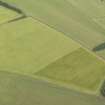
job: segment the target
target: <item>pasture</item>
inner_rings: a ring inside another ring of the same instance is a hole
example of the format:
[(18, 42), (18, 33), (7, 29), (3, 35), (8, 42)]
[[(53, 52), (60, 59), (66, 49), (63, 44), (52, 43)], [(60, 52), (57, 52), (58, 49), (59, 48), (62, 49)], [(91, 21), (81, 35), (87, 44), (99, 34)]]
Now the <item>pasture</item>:
[[(40, 0), (31, 0), (31, 3), (30, 0), (9, 0), (4, 0), (7, 2), (16, 6), (20, 8), (30, 16), (32, 16), (36, 19), (59, 31), (63, 33), (69, 37), (75, 40), (81, 44), (85, 47), (91, 50), (92, 50), (97, 46), (104, 42), (105, 42), (105, 28), (99, 25), (94, 19), (102, 17), (104, 17), (105, 5), (105, 3), (100, 0), (87, 0), (89, 1), (83, 0), (45, 0), (46, 1)], [(105, 55), (100, 53), (97, 53), (99, 56), (105, 58)], [(105, 53), (104, 49), (103, 52), (104, 53)], [(39, 9), (42, 8), (44, 9)]]
[[(100, 60), (95, 56), (85, 50), (78, 44), (71, 39), (67, 37), (63, 34), (53, 29), (48, 27), (47, 25), (43, 24), (36, 20), (32, 18), (27, 18), (15, 22), (0, 26), (0, 44), (1, 48), (0, 57), (0, 69), (4, 71), (6, 71), (24, 74), (32, 76), (38, 75), (37, 76), (47, 77), (52, 79), (52, 78), (56, 80), (57, 78), (58, 83), (61, 82), (70, 85), (70, 89), (73, 85), (74, 88), (77, 87), (77, 89), (81, 91), (81, 90), (85, 92), (90, 91), (96, 94), (97, 90), (99, 94), (100, 90), (97, 89), (104, 78), (105, 72), (104, 67), (104, 62)], [(89, 79), (92, 79), (92, 81), (88, 83)], [(90, 74), (94, 74), (93, 76)], [(82, 82), (81, 84), (81, 80), (83, 80)], [(96, 76), (96, 78), (93, 77)], [(48, 70), (47, 68), (48, 65)], [(85, 78), (84, 80), (82, 79)]]
[(93, 96), (76, 92), (76, 91), (71, 90), (61, 87), (58, 86), (53, 84), (42, 81), (38, 79), (33, 78), (26, 76), (16, 74), (7, 72), (0, 71), (0, 104), (3, 105), (63, 105), (67, 104), (74, 105), (93, 105), (104, 105), (105, 101), (105, 100), (100, 98), (100, 99), (95, 96)]
[(104, 17), (105, 16), (104, 11), (105, 13), (105, 1), (103, 0), (87, 0), (89, 1), (83, 0), (66, 0), (68, 1), (74, 5), (80, 10), (84, 12), (84, 13), (88, 15), (92, 18), (97, 18)]
[(93, 93), (95, 94), (100, 93), (100, 89), (99, 87), (103, 84), (101, 84), (104, 79), (105, 75), (105, 63), (96, 58), (97, 57), (90, 53), (89, 53), (83, 49), (81, 47), (73, 52), (66, 55), (60, 59), (53, 63), (48, 65), (48, 66), (36, 73), (36, 75), (43, 77), (44, 77), (53, 81), (53, 82), (62, 83), (70, 88), (80, 90), (78, 91), (83, 91), (89, 93)]
[(51, 63), (65, 55), (79, 48), (81, 46), (79, 45), (61, 33), (56, 31), (41, 23), (31, 18), (28, 18), (20, 20), (19, 21), (0, 26), (0, 69), (3, 70), (14, 72), (25, 73), (30, 74), (34, 73), (40, 69), (44, 68), (47, 65)]
[[(100, 105), (104, 105), (105, 101), (100, 92), (102, 88), (103, 93), (105, 91), (103, 83), (105, 78), (105, 60), (102, 58), (105, 58), (105, 21), (104, 17), (105, 5), (105, 1), (103, 0), (48, 0), (2, 0), (6, 3), (18, 11), (13, 11), (2, 6), (0, 6), (0, 105), (66, 105)], [(20, 10), (21, 14), (17, 14)]]

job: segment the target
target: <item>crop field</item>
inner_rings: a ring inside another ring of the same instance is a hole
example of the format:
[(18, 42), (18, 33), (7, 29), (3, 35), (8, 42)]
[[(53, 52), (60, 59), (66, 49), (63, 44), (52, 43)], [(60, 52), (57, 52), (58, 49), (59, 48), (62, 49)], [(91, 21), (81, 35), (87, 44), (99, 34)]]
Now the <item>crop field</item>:
[[(32, 75), (39, 70), (41, 70), (38, 74), (42, 74), (42, 78), (44, 76), (43, 75), (57, 79), (66, 82), (66, 80), (68, 84), (75, 85), (75, 84), (79, 87), (92, 91), (96, 91), (99, 86), (100, 82), (104, 79), (105, 72), (103, 68), (105, 68), (104, 62), (101, 61), (91, 54), (81, 48), (81, 46), (59, 32), (58, 32), (39, 22), (31, 18), (28, 18), (9, 24), (1, 26), (0, 29), (1, 36), (0, 37), (1, 52), (0, 55), (0, 69), (6, 71), (15, 72), (30, 75)], [(47, 68), (45, 67), (51, 64), (52, 66)], [(87, 83), (87, 82), (92, 79), (91, 83)], [(87, 74), (87, 79), (83, 79), (85, 75), (85, 78)], [(7, 37), (7, 31), (9, 35)], [(62, 71), (58, 70), (62, 68)], [(17, 34), (18, 30), (20, 32)], [(64, 63), (66, 65), (61, 65)], [(83, 80), (82, 83), (81, 84), (81, 80)], [(73, 62), (75, 63), (73, 65), (72, 61)], [(45, 68), (42, 71), (41, 69)], [(94, 78), (94, 75), (95, 75), (96, 78)], [(92, 71), (94, 74), (93, 76)], [(53, 63), (54, 61), (54, 65), (52, 63)], [(64, 71), (67, 70), (67, 72)], [(30, 26), (31, 28), (28, 27)], [(26, 31), (23, 30), (25, 29)]]
[[(46, 80), (44, 79), (46, 81), (48, 77), (57, 81), (62, 83), (63, 84), (68, 84), (69, 87), (70, 85), (70, 89), (73, 88), (75, 89), (77, 86), (77, 90), (84, 92), (90, 91), (92, 92), (101, 91), (98, 88), (100, 84), (104, 77), (105, 73), (103, 69), (105, 66), (103, 62), (98, 59), (98, 58), (82, 48), (81, 47), (81, 46), (69, 38), (65, 36), (61, 33), (56, 31), (41, 23), (31, 18), (26, 18), (13, 23), (5, 24), (7, 25), (2, 25), (0, 28), (0, 34), (1, 32), (0, 41), (1, 50), (0, 57), (0, 68), (1, 72), (3, 71), (13, 73), (23, 74), (28, 76), (40, 78), (46, 77)], [(87, 76), (86, 80), (82, 78), (86, 77)], [(73, 84), (76, 87), (72, 87)], [(11, 103), (13, 99), (12, 100), (9, 99)], [(89, 82), (92, 78), (92, 81), (88, 83)], [(83, 80), (82, 83), (81, 84), (81, 80)], [(94, 76), (96, 77), (98, 78), (94, 78)], [(25, 29), (26, 31), (23, 30)], [(16, 33), (19, 32), (18, 34)], [(14, 96), (9, 96), (12, 97)], [(34, 98), (30, 99), (31, 100)], [(8, 102), (8, 98), (7, 101)]]
[(20, 16), (19, 14), (13, 11), (6, 8), (2, 6), (0, 6), (0, 24), (6, 23), (7, 22), (11, 20)]
[[(83, 46), (92, 50), (96, 47), (105, 42), (105, 29), (98, 24), (97, 23), (94, 19), (102, 17), (104, 17), (105, 3), (100, 0), (88, 0), (90, 1), (82, 0), (45, 0), (46, 1), (38, 0), (31, 0), (31, 3), (29, 0), (25, 1), (27, 0), (4, 0), (22, 9), (30, 16), (32, 16), (42, 22), (57, 30), (62, 32), (66, 35), (72, 38), (82, 44)], [(103, 53), (99, 53), (96, 52), (98, 55), (104, 58), (105, 58), (105, 54), (104, 56), (105, 51), (103, 49)], [(39, 9), (42, 8), (43, 8), (43, 10)]]
[(101, 2), (104, 0), (87, 0), (89, 1), (81, 0), (68, 0), (68, 1), (77, 7), (86, 14), (87, 14), (93, 18), (105, 17), (103, 16), (105, 16), (104, 11), (105, 13), (104, 9), (105, 11), (105, 2)]
[(83, 49), (81, 48), (80, 48), (75, 51), (67, 55), (53, 63), (49, 65), (45, 68), (41, 70), (37, 73), (36, 74), (43, 77), (54, 80), (54, 82), (60, 82), (66, 84), (66, 83), (70, 85), (70, 87), (74, 88), (79, 87), (76, 89), (82, 90), (83, 92), (83, 90), (87, 91), (96, 92), (98, 90), (99, 86), (99, 85), (104, 78), (105, 76), (105, 69), (104, 71), (105, 66), (104, 62), (100, 62), (100, 60), (96, 58), (96, 57), (91, 54), (90, 54)]
[[(3, 70), (9, 70), (15, 72), (15, 71), (19, 72), (32, 73), (42, 68), (52, 62), (53, 62), (59, 58), (79, 48), (80, 47), (78, 44), (66, 37), (62, 34), (50, 28), (45, 25), (40, 23), (41, 22), (36, 21), (31, 18), (27, 18), (22, 20), (6, 25), (4, 25), (0, 27), (0, 50), (1, 48), (0, 57), (0, 69)], [(13, 30), (15, 31), (12, 31)], [(25, 30), (27, 31), (24, 31)]]
[(25, 76), (12, 73), (4, 72), (0, 72), (0, 104), (3, 105), (63, 105), (67, 104), (76, 105), (92, 105), (90, 104), (97, 105), (104, 105), (105, 100), (97, 98), (96, 96), (93, 96), (76, 92), (68, 89), (51, 84), (34, 78), (32, 78)]
[(105, 105), (105, 18), (104, 14), (105, 10), (105, 0), (0, 0), (0, 105)]

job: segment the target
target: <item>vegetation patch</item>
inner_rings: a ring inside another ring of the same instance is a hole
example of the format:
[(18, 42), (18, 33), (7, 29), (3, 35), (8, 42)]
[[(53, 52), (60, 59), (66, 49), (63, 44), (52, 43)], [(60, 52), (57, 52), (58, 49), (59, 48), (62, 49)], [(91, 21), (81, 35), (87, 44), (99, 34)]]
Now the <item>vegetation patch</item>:
[(79, 93), (78, 93), (74, 91), (57, 86), (34, 78), (29, 78), (31, 77), (16, 74), (12, 73), (4, 72), (0, 72), (0, 104), (3, 105), (63, 105), (72, 103), (72, 105), (92, 105), (90, 104), (99, 105), (104, 105), (105, 103), (103, 100), (99, 99), (96, 97), (90, 95)]
[(1, 70), (5, 70), (15, 72), (31, 74), (40, 69), (41, 69), (51, 63), (65, 55), (81, 47), (79, 45), (67, 37), (65, 37), (62, 33), (58, 32), (39, 22), (31, 18), (27, 18), (25, 19), (1, 26), (0, 29), (0, 68)]
[(79, 89), (77, 88), (81, 89), (81, 91), (85, 89), (85, 91), (91, 91), (96, 92), (98, 89), (105, 76), (105, 66), (104, 62), (103, 62), (98, 59), (93, 55), (89, 53), (81, 48), (73, 52), (60, 59), (53, 63), (49, 65), (45, 68), (36, 73), (36, 75), (51, 79), (52, 80), (63, 83), (65, 84), (65, 83), (71, 86), (71, 87), (74, 86), (72, 87)]
[[(92, 50), (94, 48), (102, 43), (104, 43), (105, 41), (105, 28), (103, 27), (95, 21), (93, 20), (95, 19), (104, 17), (105, 11), (105, 2), (100, 0), (87, 0), (89, 1), (81, 0), (45, 0), (47, 1), (39, 0), (4, 0), (7, 2), (11, 4), (13, 4), (25, 11), (28, 15), (30, 15), (53, 28), (59, 31), (60, 31), (71, 38), (72, 38), (82, 44), (83, 46), (88, 48)], [(97, 53), (98, 55), (103, 57), (104, 59), (105, 57), (105, 50), (104, 53)], [(42, 8), (44, 9), (39, 9)]]
[(94, 52), (105, 50), (105, 42), (99, 45), (94, 48), (93, 47), (93, 51), (96, 51)]

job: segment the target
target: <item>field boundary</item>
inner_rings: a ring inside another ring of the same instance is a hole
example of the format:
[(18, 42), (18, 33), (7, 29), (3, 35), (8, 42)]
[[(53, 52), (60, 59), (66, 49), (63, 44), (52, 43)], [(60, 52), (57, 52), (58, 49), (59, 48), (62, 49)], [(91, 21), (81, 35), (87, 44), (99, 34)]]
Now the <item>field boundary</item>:
[[(26, 73), (22, 73), (24, 74), (17, 72), (19, 73), (15, 72), (9, 71), (4, 70), (6, 71), (0, 70), (0, 72), (5, 72), (15, 74), (26, 76), (30, 77), (31, 78), (37, 79), (41, 81), (42, 81), (53, 84), (54, 85), (58, 87), (63, 87), (61, 88), (69, 89), (75, 91), (79, 93), (91, 95), (98, 96), (100, 96), (94, 93), (96, 92), (90, 91), (89, 91), (83, 88), (79, 88), (75, 85), (68, 85), (62, 82), (56, 82), (53, 80), (48, 78), (35, 75), (31, 75)], [(82, 89), (85, 91), (80, 91)], [(76, 89), (76, 87), (77, 87), (77, 88)]]
[(14, 22), (18, 20), (26, 18), (27, 16), (22, 10), (8, 3), (1, 0), (0, 1), (0, 6), (1, 6), (15, 12), (20, 15), (19, 16), (19, 17), (14, 18), (5, 22), (1, 24), (0, 25), (8, 23)]
[[(91, 51), (89, 48), (83, 46), (83, 44), (81, 44), (82, 42), (79, 40), (77, 41), (70, 37), (69, 37), (67, 35), (65, 35), (66, 34), (48, 25), (49, 25), (42, 22), (41, 21), (31, 16), (28, 16), (39, 22), (38, 21), (43, 24), (46, 25), (49, 27), (53, 29), (56, 31), (61, 33), (66, 36), (67, 38), (69, 38), (74, 41), (75, 43), (79, 44), (81, 47), (82, 48), (89, 53), (96, 57), (98, 60), (102, 62), (105, 63), (105, 60), (101, 57), (97, 55), (95, 52)], [(99, 88), (96, 90), (95, 92), (91, 92), (94, 93), (95, 95), (99, 95), (99, 94), (96, 94), (100, 92), (97, 92), (97, 90), (99, 91)], [(101, 83), (99, 84), (99, 87), (101, 87), (103, 82), (102, 81), (105, 81), (103, 80), (101, 81)], [(79, 43), (79, 42), (81, 42)], [(103, 79), (105, 79), (103, 78)], [(90, 92), (89, 93), (90, 93)]]
[[(33, 19), (38, 21), (43, 24), (48, 26), (50, 28), (54, 29), (56, 31), (61, 33), (65, 35), (66, 38), (67, 37), (71, 39), (75, 42), (81, 46), (81, 48), (82, 48), (88, 52), (89, 53), (96, 57), (97, 59), (105, 63), (105, 61), (102, 57), (98, 56), (95, 52), (91, 51), (88, 47), (84, 47), (83, 43), (82, 45), (83, 41), (82, 43), (81, 41), (77, 39), (78, 40), (71, 38), (73, 37), (70, 37), (66, 36), (65, 33), (59, 30), (58, 30), (52, 26), (49, 25), (43, 22), (38, 19), (34, 18), (36, 17), (30, 16), (29, 17), (33, 18)], [(18, 19), (15, 19), (15, 20), (11, 20), (10, 22), (14, 22), (16, 20), (17, 22)]]

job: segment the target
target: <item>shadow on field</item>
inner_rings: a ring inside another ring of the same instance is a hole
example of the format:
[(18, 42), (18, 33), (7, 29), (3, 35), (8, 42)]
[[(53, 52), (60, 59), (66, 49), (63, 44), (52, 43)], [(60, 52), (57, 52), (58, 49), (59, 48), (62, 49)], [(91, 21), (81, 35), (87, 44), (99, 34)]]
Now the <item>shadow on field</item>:
[(105, 50), (105, 42), (99, 45), (94, 48), (93, 47), (93, 51), (96, 51), (94, 52), (98, 51)]

